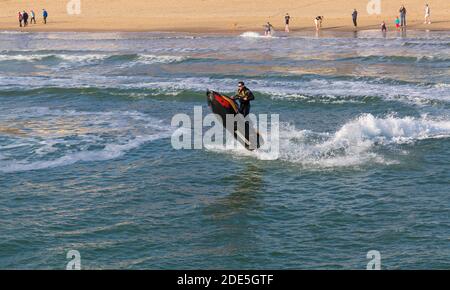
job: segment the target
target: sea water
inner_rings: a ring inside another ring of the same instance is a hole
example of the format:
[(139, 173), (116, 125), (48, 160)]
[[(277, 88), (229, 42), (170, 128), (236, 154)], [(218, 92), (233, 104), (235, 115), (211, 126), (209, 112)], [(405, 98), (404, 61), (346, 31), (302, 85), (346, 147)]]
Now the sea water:
[[(450, 268), (450, 32), (413, 32), (380, 34), (377, 30), (356, 33), (320, 33), (306, 32), (267, 38), (255, 33), (216, 35), (161, 33), (26, 33), (0, 32), (0, 268), (64, 269), (68, 263), (67, 252), (73, 250), (80, 252), (81, 268), (162, 269), (184, 268), (223, 269), (366, 269), (368, 250), (380, 251), (382, 269)], [(194, 106), (203, 106), (203, 111), (208, 113), (205, 92), (208, 88), (232, 95), (238, 81), (244, 81), (257, 97), (251, 107), (255, 114), (279, 114), (280, 152), (276, 159), (257, 151), (214, 149), (176, 150), (171, 147), (172, 117), (180, 113), (192, 115)]]

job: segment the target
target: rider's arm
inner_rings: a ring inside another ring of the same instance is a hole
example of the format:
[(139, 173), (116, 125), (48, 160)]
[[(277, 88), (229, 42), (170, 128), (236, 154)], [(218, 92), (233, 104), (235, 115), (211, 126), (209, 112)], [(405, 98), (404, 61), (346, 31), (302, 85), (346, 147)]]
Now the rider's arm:
[(249, 90), (248, 89), (245, 93), (245, 95), (244, 99), (247, 101), (249, 101), (254, 100), (254, 96), (252, 92)]

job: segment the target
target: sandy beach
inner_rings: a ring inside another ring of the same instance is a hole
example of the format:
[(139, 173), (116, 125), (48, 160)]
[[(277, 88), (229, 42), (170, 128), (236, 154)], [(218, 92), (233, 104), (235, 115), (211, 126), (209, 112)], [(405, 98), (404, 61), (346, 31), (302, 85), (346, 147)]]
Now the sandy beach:
[[(130, 1), (120, 0), (80, 0), (80, 13), (72, 9), (72, 15), (68, 13), (67, 5), (70, 0), (40, 0), (28, 1), (2, 0), (0, 4), (0, 30), (45, 31), (163, 31), (186, 32), (227, 32), (260, 31), (265, 21), (270, 21), (278, 31), (284, 28), (284, 16), (287, 11), (291, 16), (291, 30), (308, 30), (313, 29), (313, 18), (318, 15), (323, 15), (325, 19), (323, 26), (323, 30), (333, 30), (354, 31), (350, 15), (355, 7), (359, 12), (359, 30), (378, 29), (381, 22), (385, 20), (390, 29), (394, 29), (393, 23), (401, 4), (405, 5), (408, 12), (407, 17), (409, 29), (445, 30), (450, 29), (450, 6), (446, 1), (436, 0), (430, 0), (432, 25), (423, 25), (425, 0), (407, 0), (381, 1), (381, 14), (369, 15), (367, 8), (368, 0), (325, 0), (321, 1), (301, 0), (289, 0), (271, 1), (267, 0), (251, 1), (225, 0), (173, 0), (159, 1), (137, 0)], [(23, 28), (19, 27), (17, 17), (18, 10), (36, 11), (38, 24)], [(48, 9), (49, 17), (47, 25), (42, 24), (42, 8)]]

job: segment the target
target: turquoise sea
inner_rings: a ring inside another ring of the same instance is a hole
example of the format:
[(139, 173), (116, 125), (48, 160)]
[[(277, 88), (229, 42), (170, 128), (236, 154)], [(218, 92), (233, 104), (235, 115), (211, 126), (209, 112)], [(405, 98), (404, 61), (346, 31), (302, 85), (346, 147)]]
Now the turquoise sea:
[[(82, 269), (366, 269), (367, 251), (380, 251), (382, 269), (450, 269), (450, 32), (391, 32), (384, 36), (375, 30), (356, 33), (321, 33), (305, 32), (266, 38), (253, 32), (232, 35), (159, 33), (35, 33), (0, 32), (0, 269), (66, 269), (68, 250), (79, 250)], [(241, 79), (257, 96), (251, 107), (255, 114), (280, 114), (280, 155), (270, 159), (264, 152), (240, 150), (176, 150), (171, 147), (172, 117), (179, 113), (193, 114), (193, 106), (202, 106), (205, 114), (209, 112), (205, 98), (206, 88), (232, 94)]]

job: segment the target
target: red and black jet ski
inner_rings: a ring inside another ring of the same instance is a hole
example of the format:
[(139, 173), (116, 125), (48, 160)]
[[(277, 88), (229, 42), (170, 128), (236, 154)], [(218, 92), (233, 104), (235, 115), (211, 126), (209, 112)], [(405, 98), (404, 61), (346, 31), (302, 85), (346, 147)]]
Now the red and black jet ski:
[(226, 116), (230, 115), (234, 116), (237, 120), (244, 120), (244, 116), (239, 113), (237, 104), (234, 100), (227, 96), (221, 94), (217, 92), (208, 90), (206, 94), (208, 106), (212, 109), (213, 113), (219, 116), (222, 123), (224, 127), (247, 149), (251, 151), (256, 149), (262, 146), (263, 142), (263, 138), (255, 128), (254, 130), (253, 124), (249, 121), (245, 122), (245, 128), (238, 128), (236, 121), (233, 128), (227, 128), (226, 123)]

